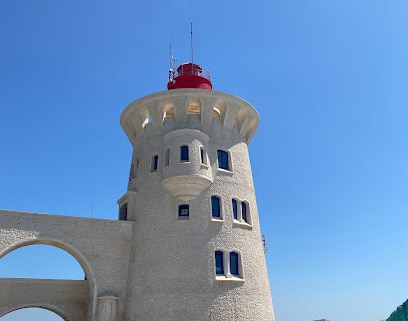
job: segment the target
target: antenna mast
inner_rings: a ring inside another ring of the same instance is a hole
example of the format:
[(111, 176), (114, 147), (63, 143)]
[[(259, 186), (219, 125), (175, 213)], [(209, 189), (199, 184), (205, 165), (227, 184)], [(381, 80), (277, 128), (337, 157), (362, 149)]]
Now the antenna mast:
[(172, 47), (172, 41), (171, 34), (170, 32), (170, 36), (169, 53), (169, 81), (172, 80), (175, 75), (176, 66), (175, 68), (176, 59), (173, 54)]
[(191, 52), (191, 63), (194, 63), (193, 52), (193, 31), (192, 14), (192, 5), (191, 0), (190, 1), (190, 36)]

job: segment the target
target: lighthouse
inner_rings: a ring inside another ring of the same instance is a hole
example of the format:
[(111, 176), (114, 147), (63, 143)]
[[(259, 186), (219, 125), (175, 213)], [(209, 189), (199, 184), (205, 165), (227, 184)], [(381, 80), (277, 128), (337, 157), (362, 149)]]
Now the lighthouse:
[(130, 265), (122, 267), (129, 269), (125, 305), (125, 319), (135, 321), (273, 321), (274, 317), (249, 155), (247, 147), (259, 124), (259, 115), (252, 105), (237, 96), (212, 90), (212, 84), (209, 75), (201, 66), (191, 62), (183, 64), (171, 71), (166, 91), (151, 94), (133, 101), (122, 113), (120, 122), (133, 148), (127, 191), (119, 200), (119, 220), (134, 222)]

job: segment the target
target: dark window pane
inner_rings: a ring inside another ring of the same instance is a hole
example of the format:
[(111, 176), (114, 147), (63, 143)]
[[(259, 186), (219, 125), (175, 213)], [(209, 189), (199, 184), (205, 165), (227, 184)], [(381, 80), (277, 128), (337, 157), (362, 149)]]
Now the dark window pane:
[(211, 197), (212, 213), (212, 217), (220, 218), (221, 215), (220, 210), (220, 201), (219, 197), (215, 196), (213, 196)]
[(215, 254), (216, 273), (218, 275), (224, 275), (223, 258), (223, 252), (219, 251), (216, 251)]
[(151, 171), (157, 171), (158, 167), (158, 155), (154, 155), (152, 159), (152, 162)]
[(190, 216), (189, 215), (189, 205), (185, 204), (181, 205), (179, 205), (179, 216), (186, 217)]
[(165, 154), (165, 165), (163, 166), (167, 166), (169, 165), (170, 157), (170, 149), (166, 149)]
[(230, 272), (232, 275), (239, 276), (238, 256), (239, 255), (235, 252), (231, 252), (230, 255)]
[(242, 202), (241, 205), (242, 213), (242, 217), (243, 221), (248, 223), (247, 214), (247, 206), (245, 202)]
[(127, 203), (123, 204), (120, 208), (119, 213), (119, 220), (123, 220), (126, 221), (127, 219)]
[(185, 162), (189, 161), (188, 148), (188, 146), (181, 146), (181, 151), (180, 149), (181, 153), (180, 160), (181, 162)]
[(222, 150), (217, 150), (218, 162), (218, 164), (219, 168), (227, 170), (229, 170), (229, 166), (228, 153)]
[(205, 164), (205, 152), (203, 148), (200, 148), (200, 153), (201, 163), (204, 164)]
[(238, 220), (238, 205), (236, 200), (234, 199), (232, 199), (232, 204), (233, 214), (233, 218), (236, 220)]

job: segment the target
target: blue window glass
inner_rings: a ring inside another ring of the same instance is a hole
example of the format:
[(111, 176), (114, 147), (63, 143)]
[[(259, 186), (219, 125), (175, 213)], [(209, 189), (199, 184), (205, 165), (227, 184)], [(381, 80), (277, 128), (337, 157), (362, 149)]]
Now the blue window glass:
[(188, 162), (189, 160), (188, 146), (181, 146), (180, 151), (180, 161), (183, 162)]
[(221, 251), (217, 251), (215, 252), (215, 256), (216, 274), (219, 275), (224, 275), (223, 257), (223, 252)]
[(220, 204), (220, 198), (216, 196), (212, 196), (211, 199), (212, 213), (212, 217), (219, 218), (221, 217)]
[(183, 205), (179, 205), (179, 216), (184, 217), (188, 217), (189, 215), (189, 205), (185, 204), (181, 204)]
[(232, 204), (233, 216), (234, 220), (238, 220), (238, 205), (236, 200), (234, 199), (232, 199)]
[(234, 252), (230, 252), (230, 273), (235, 276), (239, 276), (239, 270), (238, 257), (238, 253)]
[(242, 219), (242, 220), (247, 223), (248, 223), (247, 212), (247, 204), (245, 202), (241, 202)]
[(228, 153), (222, 150), (217, 150), (218, 162), (218, 167), (222, 169), (229, 170), (229, 157)]

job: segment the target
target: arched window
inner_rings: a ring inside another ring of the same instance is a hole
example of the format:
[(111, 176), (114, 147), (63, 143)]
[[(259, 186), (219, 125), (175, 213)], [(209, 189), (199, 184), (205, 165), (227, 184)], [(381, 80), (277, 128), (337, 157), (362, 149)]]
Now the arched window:
[(230, 273), (235, 276), (239, 276), (239, 258), (238, 253), (234, 252), (230, 252)]
[(215, 261), (216, 275), (224, 275), (224, 267), (223, 252), (221, 251), (215, 251)]
[[(232, 280), (236, 281), (238, 277), (241, 281), (243, 279), (241, 261), (241, 257), (239, 253), (234, 251), (229, 252), (225, 252), (218, 250), (215, 253), (215, 265), (216, 279), (221, 281), (225, 281)], [(224, 265), (224, 257), (227, 261), (228, 264)]]
[(234, 220), (238, 220), (238, 204), (236, 199), (232, 199), (232, 206), (233, 216)]
[(211, 199), (211, 205), (212, 217), (214, 218), (221, 219), (221, 213), (220, 202), (220, 198), (217, 196), (212, 196)]
[(188, 146), (181, 146), (180, 149), (180, 162), (188, 162), (189, 160), (189, 151)]
[(247, 210), (247, 204), (245, 202), (241, 202), (241, 206), (242, 220), (247, 223), (248, 223)]
[(236, 223), (245, 223), (249, 225), (252, 225), (251, 220), (250, 207), (248, 202), (246, 201), (240, 201), (236, 199), (233, 198), (231, 202), (232, 206), (232, 208), (233, 218)]
[(223, 150), (217, 150), (218, 166), (220, 169), (229, 170), (230, 170), (229, 160), (229, 156), (228, 152), (227, 152)]

